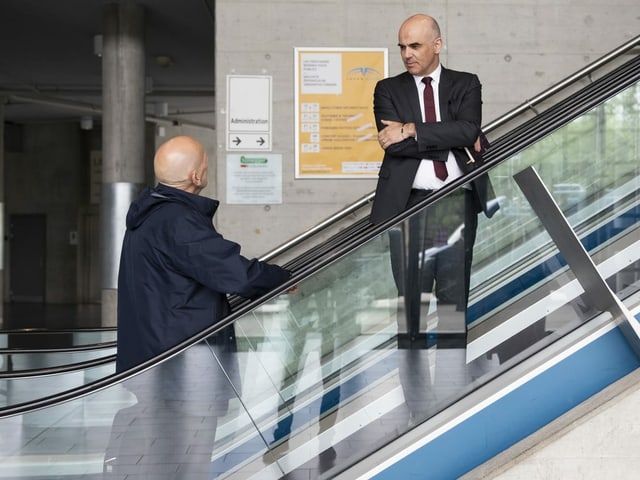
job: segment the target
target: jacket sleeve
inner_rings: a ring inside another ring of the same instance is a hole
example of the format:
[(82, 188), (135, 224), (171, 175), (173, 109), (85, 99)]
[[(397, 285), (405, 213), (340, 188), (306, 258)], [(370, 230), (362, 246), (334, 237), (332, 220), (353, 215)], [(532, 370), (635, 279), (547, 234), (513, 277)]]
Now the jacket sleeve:
[(242, 256), (240, 252), (241, 248), (237, 243), (224, 239), (214, 228), (210, 220), (192, 212), (178, 219), (174, 226), (172, 242), (175, 246), (174, 251), (167, 254), (172, 257), (171, 262), (185, 275), (190, 277), (214, 291), (225, 294), (234, 294), (247, 298), (255, 298), (282, 284), (289, 279), (291, 273), (282, 267)]

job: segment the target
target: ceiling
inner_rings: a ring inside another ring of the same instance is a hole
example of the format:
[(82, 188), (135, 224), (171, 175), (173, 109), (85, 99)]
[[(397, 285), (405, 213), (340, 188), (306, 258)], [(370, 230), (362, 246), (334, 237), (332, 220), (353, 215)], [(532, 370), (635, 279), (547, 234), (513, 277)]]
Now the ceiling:
[[(103, 4), (119, 2), (98, 0), (0, 0), (0, 97), (6, 97), (4, 113), (6, 123), (17, 124), (69, 121), (80, 121), (82, 116), (90, 116), (96, 121), (100, 120), (102, 71), (101, 58), (95, 54), (94, 37), (101, 34)], [(215, 122), (214, 81), (214, 0), (135, 0), (144, 7), (146, 60), (145, 64), (146, 110), (149, 118), (164, 121), (213, 127)]]

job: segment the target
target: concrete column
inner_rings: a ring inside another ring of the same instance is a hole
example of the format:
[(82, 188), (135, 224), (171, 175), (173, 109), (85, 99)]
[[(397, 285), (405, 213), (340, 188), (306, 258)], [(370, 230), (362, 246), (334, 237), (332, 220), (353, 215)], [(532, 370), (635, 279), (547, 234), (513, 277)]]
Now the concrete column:
[(4, 252), (5, 221), (4, 180), (5, 176), (4, 171), (5, 158), (4, 133), (4, 110), (6, 101), (6, 97), (0, 96), (0, 326), (2, 326), (4, 318), (3, 312), (4, 296), (4, 275), (5, 271), (4, 266), (5, 250)]
[(121, 244), (125, 229), (125, 218), (129, 205), (144, 184), (145, 122), (144, 91), (145, 76), (144, 61), (144, 10), (139, 4), (128, 3), (106, 4), (103, 8), (103, 55), (102, 59), (103, 83), (103, 160), (102, 169), (101, 214), (102, 326), (115, 326), (117, 318), (117, 281)]

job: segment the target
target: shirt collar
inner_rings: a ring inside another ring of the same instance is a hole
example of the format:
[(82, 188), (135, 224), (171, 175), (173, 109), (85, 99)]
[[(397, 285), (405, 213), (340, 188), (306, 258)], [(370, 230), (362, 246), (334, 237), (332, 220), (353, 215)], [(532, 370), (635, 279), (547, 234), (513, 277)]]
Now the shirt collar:
[(423, 76), (419, 76), (413, 75), (415, 81), (417, 86), (423, 85), (422, 84), (422, 79), (427, 76), (431, 77), (432, 79), (432, 85), (436, 85), (439, 83), (440, 75), (441, 77), (442, 67), (439, 63), (437, 67), (434, 71), (427, 75)]

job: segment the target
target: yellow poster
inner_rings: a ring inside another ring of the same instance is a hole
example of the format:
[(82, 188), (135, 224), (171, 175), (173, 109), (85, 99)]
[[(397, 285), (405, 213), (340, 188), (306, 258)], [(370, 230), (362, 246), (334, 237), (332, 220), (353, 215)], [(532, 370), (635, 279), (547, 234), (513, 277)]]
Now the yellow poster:
[(373, 94), (376, 83), (387, 75), (387, 49), (295, 48), (295, 102), (295, 118), (296, 178), (376, 178), (384, 154), (377, 141), (377, 133), (373, 111)]

